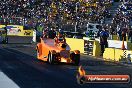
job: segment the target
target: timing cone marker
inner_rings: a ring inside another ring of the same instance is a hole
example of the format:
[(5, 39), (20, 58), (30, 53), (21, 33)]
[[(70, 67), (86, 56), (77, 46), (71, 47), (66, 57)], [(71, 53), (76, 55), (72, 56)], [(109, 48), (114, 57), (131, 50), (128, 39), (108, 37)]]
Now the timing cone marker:
[(124, 38), (123, 36), (123, 40), (121, 49), (124, 50), (126, 49), (124, 43)]

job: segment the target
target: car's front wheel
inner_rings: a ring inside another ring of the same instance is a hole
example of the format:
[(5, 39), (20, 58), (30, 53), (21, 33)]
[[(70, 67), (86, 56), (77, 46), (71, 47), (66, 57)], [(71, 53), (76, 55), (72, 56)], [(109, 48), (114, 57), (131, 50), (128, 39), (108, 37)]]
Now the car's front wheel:
[(80, 62), (80, 54), (75, 54), (75, 55), (74, 59), (75, 57), (74, 63), (77, 67), (78, 66)]
[(71, 56), (72, 61), (73, 59), (73, 64), (77, 66), (80, 64), (80, 54), (78, 54), (72, 53)]
[(36, 51), (37, 59), (39, 59), (39, 50), (37, 45)]
[(49, 53), (48, 56), (48, 62), (51, 64), (53, 64), (55, 59), (55, 54)]

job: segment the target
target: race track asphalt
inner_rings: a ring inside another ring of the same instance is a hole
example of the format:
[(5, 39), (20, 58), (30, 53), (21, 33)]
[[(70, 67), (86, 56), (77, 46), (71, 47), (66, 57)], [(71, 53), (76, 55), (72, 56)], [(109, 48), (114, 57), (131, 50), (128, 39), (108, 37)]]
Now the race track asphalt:
[[(70, 64), (59, 64), (51, 65), (45, 62), (37, 60), (36, 55), (35, 46), (37, 45), (33, 44), (29, 44), (25, 43), (24, 45), (24, 39), (21, 38), (23, 42), (23, 44), (18, 43), (20, 44), (15, 43), (3, 45), (2, 43), (0, 46), (0, 71), (1, 71), (21, 88), (132, 88), (132, 84), (131, 82), (128, 84), (104, 84), (106, 83), (100, 84), (87, 84), (81, 85), (77, 84), (76, 77), (77, 72), (78, 70), (78, 66), (74, 66)], [(132, 65), (126, 66), (119, 64), (109, 62), (95, 59), (91, 57), (85, 55), (81, 55), (81, 64), (86, 71), (87, 74), (129, 74), (131, 77), (132, 73)], [(18, 42), (19, 41), (17, 37), (12, 39)], [(0, 82), (0, 88), (2, 84)], [(12, 88), (12, 86), (9, 86), (9, 88)]]

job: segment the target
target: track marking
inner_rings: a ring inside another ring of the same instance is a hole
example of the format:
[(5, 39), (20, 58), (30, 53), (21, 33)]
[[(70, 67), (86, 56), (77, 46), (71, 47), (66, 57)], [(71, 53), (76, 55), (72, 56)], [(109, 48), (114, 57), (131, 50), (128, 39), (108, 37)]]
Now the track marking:
[(0, 88), (21, 88), (19, 86), (8, 77), (2, 72), (0, 72)]
[(22, 45), (25, 47), (36, 47), (33, 45)]

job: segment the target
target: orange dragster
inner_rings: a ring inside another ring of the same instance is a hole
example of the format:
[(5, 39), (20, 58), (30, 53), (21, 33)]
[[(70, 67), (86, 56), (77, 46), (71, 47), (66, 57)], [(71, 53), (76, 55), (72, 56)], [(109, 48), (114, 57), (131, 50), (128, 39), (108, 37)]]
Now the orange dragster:
[(78, 50), (70, 51), (70, 47), (66, 43), (62, 41), (63, 42), (57, 42), (56, 44), (55, 39), (51, 39), (43, 38), (45, 39), (40, 38), (40, 41), (38, 43), (36, 48), (37, 52), (37, 58), (40, 60), (47, 61), (51, 64), (60, 62), (69, 63), (73, 63), (75, 65), (79, 65), (80, 61), (80, 51)]

